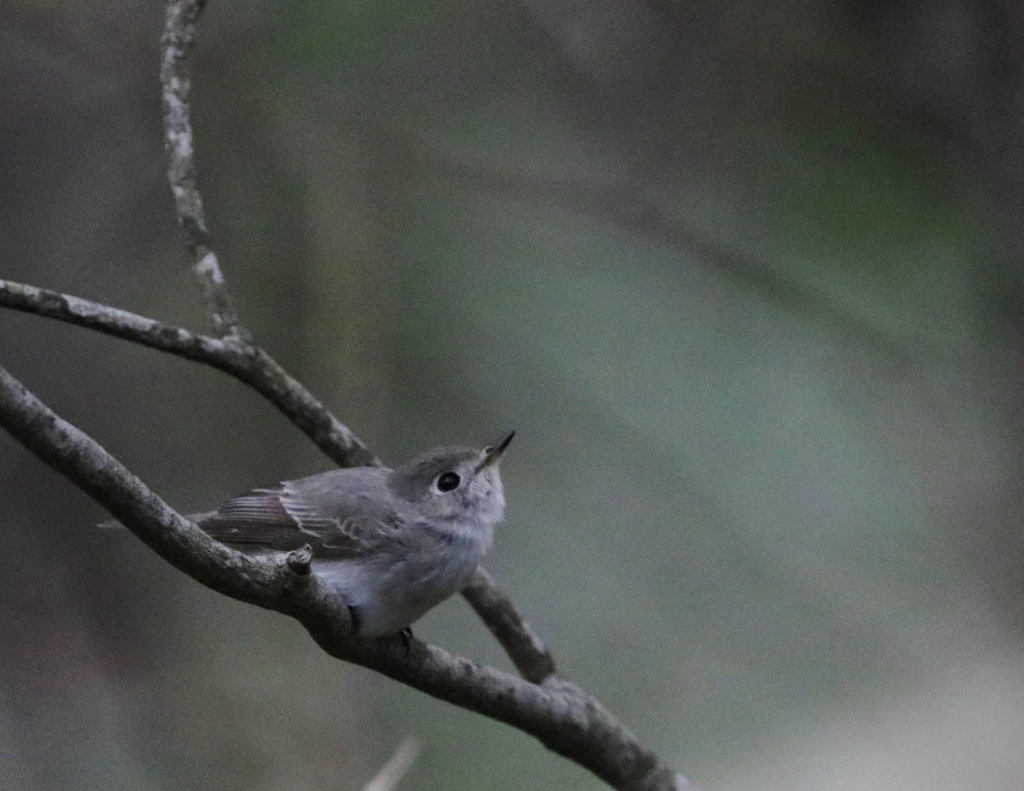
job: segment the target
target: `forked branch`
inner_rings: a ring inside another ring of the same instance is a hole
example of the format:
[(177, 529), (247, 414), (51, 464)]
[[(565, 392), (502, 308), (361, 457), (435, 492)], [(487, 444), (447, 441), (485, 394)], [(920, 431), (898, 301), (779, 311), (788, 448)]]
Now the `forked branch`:
[[(0, 424), (25, 446), (91, 496), (168, 562), (203, 584), (225, 595), (296, 618), (324, 651), (337, 658), (365, 666), (440, 699), (517, 727), (622, 791), (676, 791), (690, 787), (593, 698), (557, 674), (552, 657), (512, 604), (481, 568), (463, 594), (508, 653), (522, 678), (490, 668), (416, 640), (361, 640), (351, 637), (348, 609), (336, 592), (317, 578), (299, 556), (276, 563), (254, 560), (215, 541), (171, 508), (90, 437), (55, 414), (7, 371), (0, 367)], [(164, 106), (168, 175), (193, 268), (201, 282), (217, 337), (202, 335), (112, 307), (36, 287), (0, 280), (0, 306), (74, 324), (217, 368), (247, 384), (271, 402), (333, 460), (343, 466), (380, 464), (367, 447), (251, 338), (235, 310), (218, 260), (211, 247), (196, 176), (189, 102), (191, 83), (188, 61), (203, 0), (169, 0), (162, 46), (161, 79)]]

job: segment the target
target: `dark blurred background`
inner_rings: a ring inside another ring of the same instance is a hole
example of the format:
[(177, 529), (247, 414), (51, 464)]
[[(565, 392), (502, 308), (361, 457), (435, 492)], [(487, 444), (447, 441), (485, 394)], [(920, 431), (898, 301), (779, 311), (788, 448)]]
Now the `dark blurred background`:
[[(1016, 789), (1024, 768), (1024, 579), (1021, 572), (1024, 201), (1024, 11), (1009, 0), (698, 2), (662, 0), (214, 3), (203, 20), (196, 62), (195, 115), (201, 177), (217, 248), (241, 310), (260, 340), (389, 463), (433, 445), (484, 442), (513, 427), (520, 433), (503, 466), (510, 511), (489, 566), (555, 650), (559, 663), (679, 769), (710, 789)], [(514, 731), (325, 657), (292, 621), (214, 595), (168, 567), (129, 535), (92, 529), (104, 512), (3, 434), (0, 448), (0, 787), (28, 791), (111, 789), (359, 790), (410, 733), (423, 749), (400, 789), (598, 789), (598, 781)], [(0, 17), (0, 276), (69, 292), (205, 331), (207, 325), (175, 226), (163, 168), (157, 76), (160, 3), (2, 1)], [(216, 371), (35, 317), (0, 311), (0, 362), (184, 511), (205, 509), (251, 486), (326, 469), (329, 461), (258, 397)], [(418, 635), (504, 668), (509, 664), (458, 598), (421, 622)]]

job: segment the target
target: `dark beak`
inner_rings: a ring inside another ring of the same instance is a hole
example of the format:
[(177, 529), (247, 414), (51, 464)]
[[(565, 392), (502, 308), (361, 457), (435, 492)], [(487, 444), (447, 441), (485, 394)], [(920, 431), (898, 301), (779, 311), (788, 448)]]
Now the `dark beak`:
[(497, 443), (484, 448), (485, 457), (477, 468), (477, 472), (485, 467), (495, 464), (499, 461), (503, 453), (510, 443), (515, 435), (516, 431), (512, 431)]

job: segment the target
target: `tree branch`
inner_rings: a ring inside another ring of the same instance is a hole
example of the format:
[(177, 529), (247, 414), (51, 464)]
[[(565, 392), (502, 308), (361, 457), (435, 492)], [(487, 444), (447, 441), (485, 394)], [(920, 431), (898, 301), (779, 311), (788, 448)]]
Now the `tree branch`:
[(400, 639), (360, 640), (351, 636), (347, 606), (337, 593), (313, 574), (294, 573), (287, 562), (259, 562), (216, 542), (173, 510), (90, 437), (58, 416), (0, 366), (0, 424), (32, 452), (96, 500), (167, 561), (206, 586), (231, 597), (294, 617), (304, 626), (320, 647), (332, 656), (370, 668), (442, 700), (502, 721), (538, 738), (546, 747), (576, 762), (621, 791), (674, 791), (689, 787), (593, 698), (555, 674), (540, 685), (475, 663), (414, 638), (406, 649)]
[(261, 348), (236, 337), (212, 338), (113, 307), (53, 291), (0, 279), (0, 306), (67, 322), (211, 366), (234, 377), (260, 393), (301, 430), (329, 457), (340, 466), (381, 466), (380, 462), (356, 435), (329, 412), (326, 407)]
[(373, 779), (364, 787), (362, 791), (392, 791), (409, 770), (415, 761), (420, 749), (419, 741), (411, 736), (405, 739), (392, 756)]
[[(171, 564), (203, 584), (225, 595), (297, 618), (321, 648), (334, 657), (370, 668), (440, 699), (506, 723), (538, 738), (543, 744), (624, 791), (666, 791), (690, 787), (596, 701), (579, 688), (557, 675), (550, 653), (483, 569), (479, 569), (463, 594), (508, 653), (523, 679), (489, 668), (419, 641), (353, 639), (347, 604), (309, 569), (309, 554), (299, 550), (276, 562), (259, 562), (218, 543), (174, 511), (90, 437), (55, 414), (4, 369), (0, 367), (0, 424), (35, 454), (82, 489)], [(239, 379), (264, 396), (340, 465), (380, 465), (362, 442), (251, 339), (234, 308), (216, 256), (212, 250), (197, 181), (189, 103), (191, 83), (188, 59), (204, 0), (169, 0), (162, 45), (161, 77), (168, 170), (177, 216), (218, 337), (200, 335), (122, 310), (59, 293), (0, 280), (0, 305), (82, 326), (214, 367)]]
[(198, 189), (190, 108), (191, 72), (188, 59), (194, 40), (197, 21), (204, 5), (204, 0), (172, 0), (168, 3), (164, 31), (161, 41), (161, 62), (160, 77), (164, 114), (165, 148), (168, 158), (168, 177), (174, 198), (177, 217), (184, 234), (193, 269), (200, 282), (218, 336), (248, 340), (249, 336), (233, 307), (217, 257), (209, 245), (209, 236), (202, 199)]
[(468, 586), (463, 591), (463, 595), (504, 649), (523, 678), (538, 684), (542, 683), (557, 672), (554, 660), (544, 644), (517, 611), (508, 596), (499, 589), (489, 574), (479, 566)]

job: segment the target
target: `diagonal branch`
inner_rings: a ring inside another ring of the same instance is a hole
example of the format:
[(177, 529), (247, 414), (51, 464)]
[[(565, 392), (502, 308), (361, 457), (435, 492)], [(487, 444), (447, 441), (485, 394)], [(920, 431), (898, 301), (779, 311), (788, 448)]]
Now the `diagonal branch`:
[(373, 779), (364, 787), (362, 791), (393, 791), (403, 777), (409, 770), (415, 761), (420, 749), (420, 744), (415, 737), (410, 736), (405, 739), (392, 756)]
[(340, 466), (379, 466), (380, 462), (356, 435), (329, 412), (327, 408), (262, 349), (236, 337), (229, 336), (221, 339), (195, 334), (190, 331), (122, 310), (61, 293), (0, 279), (0, 305), (81, 326), (208, 365), (229, 374), (259, 392), (311, 439), (323, 452)]
[(315, 575), (292, 572), (287, 563), (259, 562), (213, 541), (196, 526), (175, 512), (93, 439), (58, 416), (0, 366), (0, 425), (51, 467), (60, 472), (109, 511), (167, 561), (201, 583), (231, 597), (294, 617), (304, 626), (320, 647), (333, 657), (365, 666), (435, 697), (511, 725), (537, 738), (547, 747), (582, 766), (621, 791), (676, 791), (689, 787), (593, 698), (567, 681), (553, 675), (540, 685), (475, 663), (434, 646), (413, 639), (405, 649), (402, 639), (360, 640), (351, 638), (347, 607), (342, 599)]
[(518, 612), (509, 597), (500, 590), (486, 570), (480, 566), (462, 593), (474, 610), (506, 651), (519, 673), (527, 680), (540, 684), (557, 672), (554, 659), (543, 643)]

